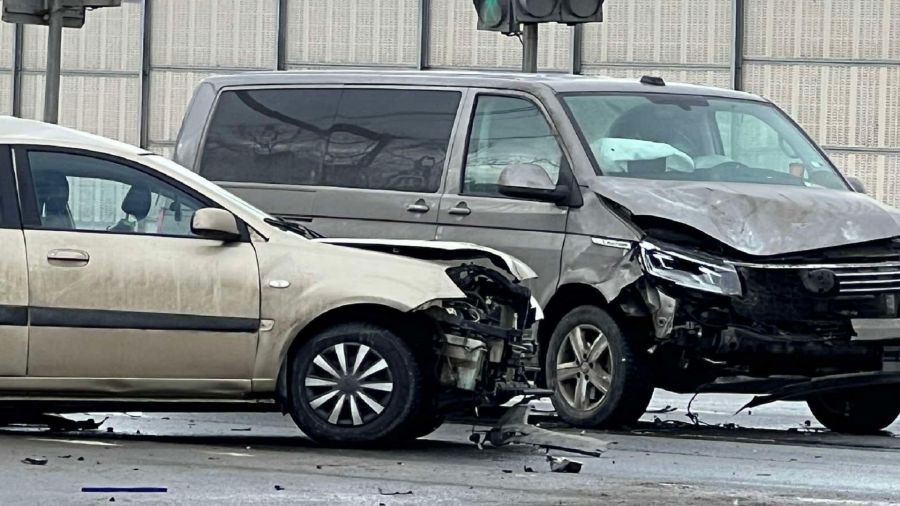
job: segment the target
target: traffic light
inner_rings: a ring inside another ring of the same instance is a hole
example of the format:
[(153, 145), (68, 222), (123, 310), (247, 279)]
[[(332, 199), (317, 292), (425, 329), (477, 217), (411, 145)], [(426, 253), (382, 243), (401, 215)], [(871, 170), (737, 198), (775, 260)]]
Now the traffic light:
[(539, 23), (554, 22), (572, 24), (603, 21), (602, 6), (604, 0), (514, 0), (514, 15), (516, 23)]
[(571, 24), (593, 22), (603, 22), (603, 12), (602, 7), (604, 0), (561, 0), (560, 23)]
[(501, 32), (507, 34), (519, 32), (519, 28), (514, 16), (514, 12), (512, 4), (513, 0), (473, 0), (475, 6), (478, 14), (478, 19), (477, 30)]

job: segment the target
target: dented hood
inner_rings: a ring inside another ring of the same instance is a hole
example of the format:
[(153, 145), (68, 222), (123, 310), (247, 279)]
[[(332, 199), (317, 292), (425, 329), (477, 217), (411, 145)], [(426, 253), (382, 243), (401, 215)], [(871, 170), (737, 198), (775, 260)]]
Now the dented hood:
[(411, 240), (366, 239), (321, 238), (314, 241), (331, 244), (390, 253), (426, 260), (440, 260), (444, 261), (486, 259), (499, 268), (507, 272), (519, 280), (535, 279), (538, 275), (526, 264), (517, 258), (497, 250), (469, 243), (438, 241)]
[(900, 211), (884, 205), (865, 195), (846, 191), (764, 184), (713, 182), (662, 181), (611, 177), (595, 177), (588, 183), (592, 191), (626, 208), (634, 215), (661, 218), (689, 226), (743, 253), (760, 256), (778, 255), (840, 246), (900, 236)]

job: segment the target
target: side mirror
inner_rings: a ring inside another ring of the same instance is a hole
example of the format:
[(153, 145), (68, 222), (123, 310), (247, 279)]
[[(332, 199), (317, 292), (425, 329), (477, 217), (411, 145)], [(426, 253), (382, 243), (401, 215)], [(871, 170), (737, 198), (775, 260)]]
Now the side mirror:
[(852, 176), (847, 176), (846, 178), (850, 185), (853, 190), (858, 193), (866, 194), (867, 191), (863, 182), (859, 178)]
[(240, 240), (241, 236), (237, 221), (234, 215), (227, 211), (222, 209), (212, 208), (204, 208), (196, 211), (193, 216), (191, 226), (192, 233), (201, 237), (214, 240), (220, 240), (226, 242), (232, 242)]
[(555, 185), (545, 170), (537, 164), (515, 164), (508, 166), (501, 172), (498, 183), (498, 189), (500, 194), (511, 197), (540, 200), (556, 203), (561, 203), (568, 199), (570, 190), (568, 185)]

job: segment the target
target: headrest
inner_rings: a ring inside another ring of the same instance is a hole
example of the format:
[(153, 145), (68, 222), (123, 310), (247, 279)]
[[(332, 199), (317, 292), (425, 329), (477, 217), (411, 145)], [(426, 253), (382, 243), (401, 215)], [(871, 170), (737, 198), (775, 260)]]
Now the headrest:
[(121, 208), (126, 214), (134, 216), (137, 221), (145, 219), (149, 213), (151, 205), (151, 195), (149, 189), (143, 185), (134, 185), (127, 193), (122, 203)]

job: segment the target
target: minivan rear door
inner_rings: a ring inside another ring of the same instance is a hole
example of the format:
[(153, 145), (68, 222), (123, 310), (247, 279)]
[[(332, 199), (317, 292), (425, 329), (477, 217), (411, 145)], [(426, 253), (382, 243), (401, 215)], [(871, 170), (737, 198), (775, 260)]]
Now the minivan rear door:
[(301, 222), (329, 237), (433, 239), (436, 233), (437, 217), (448, 152), (462, 99), (462, 91), (448, 88), (319, 86), (308, 87), (225, 90), (220, 96), (207, 134), (199, 173), (223, 185), (268, 212)]
[(549, 202), (512, 198), (499, 194), (498, 187), (499, 174), (508, 166), (525, 163), (538, 165), (546, 170), (550, 179), (555, 183), (570, 170), (568, 160), (558, 141), (558, 137), (540, 104), (524, 93), (487, 91), (471, 95), (467, 109), (468, 126), (454, 147), (446, 192), (441, 202), (437, 240), (470, 242), (491, 247), (514, 255), (528, 264), (540, 275), (532, 289), (540, 302), (545, 304), (556, 288), (565, 233), (568, 208)]

